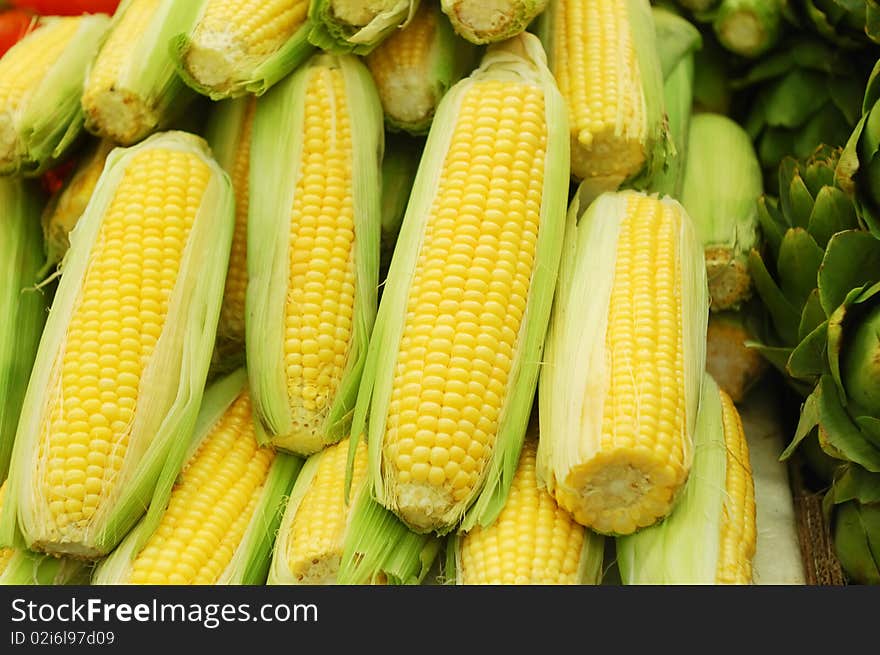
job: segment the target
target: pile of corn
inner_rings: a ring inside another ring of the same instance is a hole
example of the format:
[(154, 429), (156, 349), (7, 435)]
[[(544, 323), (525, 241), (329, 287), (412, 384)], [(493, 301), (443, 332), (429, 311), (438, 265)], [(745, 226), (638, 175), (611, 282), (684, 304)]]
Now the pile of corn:
[[(748, 446), (736, 405), (766, 368), (760, 354), (745, 349), (740, 312), (754, 292), (747, 257), (759, 244), (757, 201), (763, 190), (762, 169), (749, 134), (732, 119), (706, 110), (694, 114), (694, 59), (703, 38), (686, 17), (643, 0), (272, 0), (122, 0), (114, 15), (41, 17), (0, 62), (0, 396), (0, 580), (16, 583), (171, 584), (600, 584), (612, 568), (623, 584), (751, 584), (756, 543), (756, 497)], [(48, 198), (34, 179), (63, 167), (67, 183)]]

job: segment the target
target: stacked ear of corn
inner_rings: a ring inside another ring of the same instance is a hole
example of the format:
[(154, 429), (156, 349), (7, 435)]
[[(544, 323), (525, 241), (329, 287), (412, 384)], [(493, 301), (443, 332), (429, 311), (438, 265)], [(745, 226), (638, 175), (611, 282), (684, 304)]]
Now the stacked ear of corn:
[(36, 189), (20, 179), (0, 178), (0, 249), (0, 314), (3, 318), (0, 328), (0, 480), (6, 478), (20, 411), (45, 320), (46, 306), (45, 292), (36, 288), (42, 254), (42, 243), (38, 219), (42, 201)]
[(259, 255), (247, 257), (246, 356), (261, 441), (297, 454), (311, 454), (347, 434), (377, 307), (381, 194), (380, 170), (383, 142), (381, 105), (368, 70), (355, 56), (319, 54), (257, 101), (251, 145), (250, 201), (248, 219), (248, 251)]
[(576, 179), (589, 180), (596, 192), (616, 190), (624, 181), (642, 189), (663, 166), (670, 148), (665, 117), (662, 68), (657, 53), (654, 21), (648, 0), (552, 0), (541, 17), (539, 29), (553, 73), (568, 107), (571, 133), (571, 172)]
[(476, 64), (476, 48), (455, 35), (450, 24), (437, 5), (424, 2), (408, 25), (394, 33), (367, 56), (366, 63), (376, 83), (384, 111), (386, 123), (392, 130), (402, 130), (415, 134), (427, 132), (438, 104), (447, 90)]
[(598, 584), (602, 576), (604, 539), (575, 522), (567, 511), (559, 507), (551, 495), (537, 484), (535, 465), (537, 442), (536, 438), (526, 438), (518, 466), (506, 504), (495, 521), (485, 528), (477, 526), (468, 533), (452, 535), (447, 546), (446, 565), (447, 581), (465, 585), (496, 584)]
[(704, 379), (694, 439), (695, 453), (691, 475), (672, 513), (661, 523), (617, 540), (617, 558), (623, 584), (752, 584), (752, 559), (755, 553), (756, 535), (755, 492), (747, 444), (741, 419), (731, 399), (706, 375)]
[(496, 42), (512, 37), (526, 29), (533, 19), (546, 9), (548, 0), (493, 0), (489, 2), (482, 0), (441, 0), (441, 6), (449, 18), (456, 32), (472, 43), (481, 44)]
[(169, 123), (186, 108), (195, 95), (177, 75), (168, 42), (176, 34), (189, 31), (197, 15), (200, 2), (176, 2), (172, 0), (123, 0), (115, 13), (107, 36), (89, 69), (81, 97), (86, 129), (97, 135), (123, 145), (135, 144), (154, 131), (168, 127)]
[(413, 18), (419, 6), (419, 0), (311, 0), (308, 13), (311, 29), (308, 37), (310, 42), (324, 51), (339, 54), (351, 53), (365, 56), (398, 29), (406, 27)]
[(472, 510), (464, 525), (488, 524), (501, 510), (515, 471), (530, 412), (562, 242), (569, 154), (566, 112), (536, 36), (525, 34), (488, 49), (479, 68), (445, 95), (430, 130), (383, 294), (351, 433), (356, 440), (368, 433), (370, 473), (376, 499), (417, 531), (449, 532)]
[(667, 516), (688, 476), (693, 455), (692, 439), (704, 368), (709, 301), (702, 248), (689, 217), (681, 205), (672, 199), (630, 191), (603, 194), (583, 212), (578, 195), (572, 202), (539, 392), (541, 435), (538, 450), (538, 477), (556, 498), (581, 523), (603, 534), (629, 534)]
[(110, 21), (103, 13), (88, 16), (42, 18), (36, 28), (6, 52), (0, 60), (0, 175), (24, 174), (29, 175), (40, 174), (63, 156), (82, 131), (83, 117), (80, 105), (83, 81), (91, 61), (104, 36)]
[(301, 461), (295, 457), (259, 447), (256, 441), (245, 370), (241, 369), (215, 383), (206, 391), (196, 428), (190, 441), (182, 440), (174, 455), (169, 457), (158, 483), (147, 514), (112, 553), (97, 566), (93, 580), (94, 584), (265, 584), (274, 542), (286, 498), (301, 466)]
[(234, 209), (230, 179), (209, 155), (206, 142), (191, 134), (168, 132), (151, 137), (133, 148), (113, 150), (86, 210), (75, 231), (34, 366), (16, 434), (7, 497), (0, 520), (0, 544), (9, 545), (18, 526), (30, 549), (94, 560), (110, 551), (141, 515), (174, 443), (188, 438), (195, 423), (213, 349), (233, 229)]
[[(406, 528), (396, 517), (373, 500), (366, 482), (367, 450), (363, 442), (357, 445), (351, 467), (346, 466), (350, 442), (346, 439), (311, 456), (304, 466), (293, 488), (284, 515), (269, 577), (269, 584), (418, 584), (425, 578), (440, 548), (439, 540), (431, 536), (417, 535)], [(351, 476), (352, 493), (346, 499), (345, 484), (347, 475)]]
[(173, 55), (182, 79), (192, 88), (214, 100), (241, 96), (248, 93), (260, 95), (286, 76), (304, 61), (315, 48), (306, 40), (311, 26), (307, 20), (309, 0), (246, 0), (242, 1), (220, 0), (201, 0), (200, 14), (190, 34), (178, 34), (172, 41)]

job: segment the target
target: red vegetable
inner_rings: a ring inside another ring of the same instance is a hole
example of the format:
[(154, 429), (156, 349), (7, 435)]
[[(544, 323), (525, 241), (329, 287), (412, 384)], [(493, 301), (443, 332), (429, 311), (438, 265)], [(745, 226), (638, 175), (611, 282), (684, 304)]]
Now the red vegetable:
[(14, 7), (30, 10), (42, 15), (79, 15), (85, 13), (100, 13), (113, 14), (119, 4), (120, 0), (12, 0), (8, 3)]
[(15, 10), (0, 11), (0, 57), (16, 43), (31, 29), (35, 17), (31, 14), (23, 11)]

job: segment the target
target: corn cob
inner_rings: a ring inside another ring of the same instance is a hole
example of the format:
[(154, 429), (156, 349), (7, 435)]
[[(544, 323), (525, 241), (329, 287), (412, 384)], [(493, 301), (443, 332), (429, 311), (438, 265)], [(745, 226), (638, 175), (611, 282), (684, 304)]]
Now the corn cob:
[(62, 157), (82, 130), (83, 118), (79, 103), (82, 85), (90, 62), (110, 22), (106, 15), (97, 14), (88, 16), (41, 19), (36, 28), (0, 57), (0, 175), (22, 174), (38, 175)]
[(415, 134), (427, 132), (439, 102), (448, 89), (472, 68), (475, 61), (475, 48), (455, 35), (450, 24), (437, 5), (423, 3), (408, 26), (393, 34), (368, 55), (365, 61), (376, 83), (384, 111), (386, 124), (393, 130), (402, 130)]
[(136, 147), (114, 150), (75, 232), (31, 376), (14, 445), (7, 500), (0, 521), (0, 544), (7, 545), (18, 524), (29, 549), (93, 559), (108, 553), (139, 518), (173, 443), (189, 436), (195, 422), (213, 346), (233, 228), (234, 201), (228, 177), (209, 156), (206, 142), (191, 134), (171, 132), (154, 135)]
[(707, 338), (706, 369), (723, 391), (728, 394), (735, 403), (739, 403), (761, 378), (770, 365), (757, 349), (748, 346), (748, 342), (754, 338), (750, 326), (752, 315), (744, 309), (737, 312), (711, 312), (708, 323)]
[(36, 289), (42, 253), (42, 242), (38, 221), (42, 201), (36, 190), (20, 179), (0, 178), (0, 207), (4, 208), (0, 216), (0, 313), (3, 317), (0, 339), (0, 479), (6, 478), (17, 425), (25, 391), (45, 321), (46, 302), (44, 292)]
[(691, 475), (671, 515), (662, 523), (617, 540), (618, 563), (623, 584), (752, 584), (752, 562), (756, 542), (755, 499), (748, 447), (740, 417), (731, 399), (706, 375), (704, 380), (694, 439), (695, 456)]
[[(390, 513), (371, 499), (366, 483), (367, 451), (364, 442), (358, 443), (350, 470), (346, 463), (350, 440), (345, 439), (313, 455), (308, 459), (296, 481), (284, 514), (269, 576), (269, 584), (417, 584), (424, 578), (439, 550), (439, 542), (434, 537), (413, 534)], [(353, 493), (348, 504), (344, 494), (346, 474), (350, 474)]]
[(385, 148), (382, 164), (382, 195), (380, 251), (380, 295), (388, 270), (412, 188), (424, 145), (423, 140), (410, 138), (403, 135), (386, 135)]
[(246, 353), (260, 441), (299, 454), (310, 454), (346, 435), (376, 312), (380, 229), (380, 166), (383, 144), (381, 106), (367, 68), (354, 56), (317, 55), (257, 102), (252, 135), (248, 251), (261, 256), (247, 258), (248, 275)]
[(419, 0), (310, 0), (308, 15), (311, 26), (308, 38), (311, 43), (325, 51), (337, 54), (351, 53), (365, 56), (397, 29), (406, 27), (413, 18), (419, 6)]
[(486, 528), (476, 527), (468, 533), (452, 535), (447, 551), (447, 568), (456, 584), (532, 584), (547, 585), (570, 584), (598, 584), (601, 579), (603, 555), (603, 538), (577, 524), (568, 512), (559, 507), (551, 496), (538, 486), (535, 473), (536, 439), (528, 437), (524, 443), (519, 463), (506, 504), (496, 520)]
[[(93, 584), (265, 584), (276, 531), (281, 519), (284, 499), (289, 492), (301, 466), (300, 459), (257, 446), (245, 371), (241, 368), (213, 384), (206, 392), (193, 438), (168, 458), (147, 514), (114, 551), (97, 566)], [(182, 468), (178, 453), (184, 456), (185, 464)]]
[(88, 204), (103, 169), (107, 157), (114, 146), (110, 140), (95, 141), (61, 192), (53, 197), (42, 215), (42, 223), (46, 252), (46, 261), (42, 273), (44, 274), (61, 261), (69, 248), (70, 242), (69, 236)]
[(462, 526), (490, 523), (500, 510), (513, 477), (528, 419), (561, 248), (569, 155), (565, 110), (536, 36), (525, 34), (488, 49), (479, 69), (447, 93), (432, 124), (387, 280), (355, 412), (352, 435), (358, 439), (367, 428), (374, 496), (417, 531), (449, 532), (472, 507)]
[(708, 295), (701, 248), (689, 217), (678, 202), (632, 191), (602, 194), (583, 214), (579, 194), (571, 204), (564, 251), (539, 391), (541, 430), (537, 463), (539, 480), (579, 522), (603, 534), (628, 534), (667, 516), (688, 474), (693, 454), (692, 437), (705, 359)]
[(189, 30), (196, 17), (200, 2), (176, 2), (172, 0), (123, 0), (114, 15), (108, 35), (91, 66), (83, 89), (81, 102), (85, 117), (85, 128), (94, 134), (123, 145), (132, 145), (156, 130), (163, 129), (196, 97), (177, 75), (168, 45), (172, 36)]
[(483, 44), (501, 41), (514, 36), (525, 30), (534, 18), (546, 9), (548, 0), (494, 0), (487, 2), (480, 0), (441, 0), (443, 12), (448, 16), (456, 32), (469, 41), (476, 44)]
[(229, 0), (205, 0), (202, 5), (199, 17), (191, 33), (177, 35), (172, 42), (173, 55), (182, 79), (192, 88), (214, 100), (241, 96), (247, 93), (260, 95), (299, 66), (315, 49), (306, 41), (310, 26), (307, 20), (309, 0), (247, 0), (236, 2)]
[[(37, 554), (20, 547), (0, 548), (0, 586), (9, 585), (55, 585), (74, 584), (81, 585), (88, 584), (89, 575), (88, 570), (81, 562), (67, 558), (60, 558)], [(0, 484), (0, 510), (2, 510), (6, 481)]]
[(627, 181), (640, 188), (662, 167), (669, 145), (664, 121), (663, 78), (657, 51), (652, 14), (648, 0), (552, 0), (543, 15), (539, 28), (553, 73), (569, 110), (571, 134), (571, 172), (576, 179), (590, 179), (597, 191), (614, 190)]
[(230, 176), (236, 200), (235, 227), (217, 335), (217, 348), (223, 358), (242, 359), (244, 354), (245, 332), (245, 300), (247, 284), (247, 220), (249, 205), (250, 146), (256, 101), (253, 96), (219, 103), (214, 109), (208, 121), (206, 138), (218, 162)]
[(752, 285), (748, 262), (749, 253), (759, 245), (758, 232), (758, 200), (763, 191), (762, 171), (751, 140), (745, 130), (728, 117), (716, 114), (703, 113), (695, 115), (690, 124), (688, 140), (689, 147), (682, 188), (681, 201), (692, 219), (704, 248), (712, 311), (720, 311), (739, 308), (751, 295)]

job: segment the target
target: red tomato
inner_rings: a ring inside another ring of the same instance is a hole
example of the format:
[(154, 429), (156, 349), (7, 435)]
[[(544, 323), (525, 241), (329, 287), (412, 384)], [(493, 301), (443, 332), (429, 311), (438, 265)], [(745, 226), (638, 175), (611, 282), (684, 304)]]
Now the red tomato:
[(120, 0), (10, 0), (10, 5), (18, 8), (30, 10), (42, 15), (78, 15), (84, 13), (100, 13), (113, 14), (119, 4)]
[(31, 29), (34, 18), (33, 14), (17, 10), (9, 10), (0, 12), (0, 57), (27, 33)]

